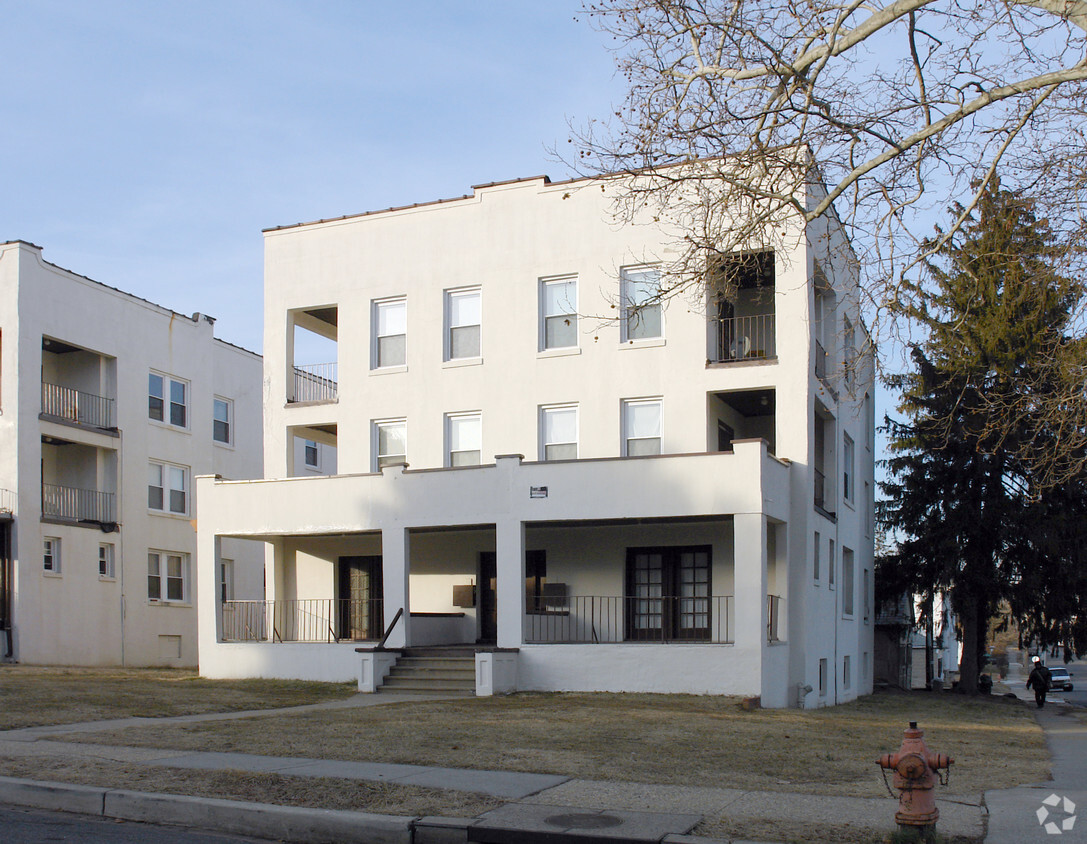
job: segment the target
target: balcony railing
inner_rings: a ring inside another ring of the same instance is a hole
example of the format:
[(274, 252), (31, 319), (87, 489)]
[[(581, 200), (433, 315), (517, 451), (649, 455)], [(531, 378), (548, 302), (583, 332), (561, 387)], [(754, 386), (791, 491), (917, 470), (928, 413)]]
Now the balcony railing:
[(15, 512), (17, 496), (13, 491), (5, 489), (0, 489), (0, 513), (11, 514)]
[(825, 510), (826, 499), (825, 496), (826, 489), (826, 481), (824, 473), (818, 469), (814, 469), (814, 502), (815, 506)]
[(381, 639), (383, 631), (383, 599), (291, 599), (274, 601), (250, 600), (232, 600), (221, 602), (221, 641), (330, 643), (344, 641), (375, 641)]
[(714, 362), (730, 362), (742, 360), (771, 358), (776, 356), (775, 327), (775, 315), (773, 313), (722, 319), (717, 321), (717, 341)]
[(294, 378), (292, 402), (313, 402), (332, 401), (336, 400), (338, 395), (337, 372), (337, 362), (294, 367)]
[(767, 641), (772, 643), (782, 641), (781, 636), (781, 614), (783, 610), (784, 599), (780, 596), (774, 595), (767, 595)]
[(82, 522), (111, 523), (116, 521), (114, 498), (114, 494), (91, 489), (82, 489), (42, 483), (42, 513), (43, 517)]
[(42, 413), (51, 416), (84, 425), (107, 429), (114, 427), (113, 414), (114, 403), (113, 399), (50, 383), (42, 382)]
[(815, 341), (815, 359), (814, 364), (816, 377), (821, 380), (825, 381), (827, 377), (827, 355), (826, 351), (819, 341)]
[(732, 596), (689, 597), (591, 596), (571, 596), (558, 598), (543, 598), (527, 613), (525, 623), (525, 642), (530, 643), (558, 643), (603, 644), (633, 641), (662, 643), (679, 642), (732, 643), (734, 639), (731, 621)]

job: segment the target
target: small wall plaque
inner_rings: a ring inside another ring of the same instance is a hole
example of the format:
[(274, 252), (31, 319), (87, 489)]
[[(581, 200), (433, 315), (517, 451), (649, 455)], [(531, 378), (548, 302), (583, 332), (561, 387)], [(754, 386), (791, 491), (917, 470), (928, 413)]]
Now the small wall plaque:
[(548, 486), (530, 486), (530, 499), (543, 499), (548, 497)]

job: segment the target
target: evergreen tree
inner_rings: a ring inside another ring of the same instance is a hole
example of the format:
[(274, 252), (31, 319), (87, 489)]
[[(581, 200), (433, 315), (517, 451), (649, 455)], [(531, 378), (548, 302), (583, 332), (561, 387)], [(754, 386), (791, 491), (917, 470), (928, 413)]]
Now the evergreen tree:
[(891, 454), (880, 517), (896, 549), (878, 560), (883, 595), (903, 588), (928, 599), (936, 592), (948, 592), (960, 619), (963, 648), (959, 682), (964, 691), (975, 692), (987, 624), (1000, 600), (1009, 599), (1015, 614), (1052, 634), (1083, 611), (1082, 593), (1057, 600), (1053, 577), (1081, 564), (1064, 544), (1071, 534), (1069, 518), (1084, 499), (1073, 481), (1058, 487), (1035, 487), (1026, 468), (1016, 460), (1026, 442), (1037, 448), (1056, 438), (1043, 415), (1031, 414), (1055, 383), (1047, 363), (1066, 342), (1071, 315), (1083, 295), (1082, 285), (1053, 271), (1061, 247), (1044, 220), (1036, 219), (1031, 200), (1005, 190), (994, 179), (958, 234), (944, 245), (929, 264), (929, 283), (914, 285), (912, 317), (924, 328), (926, 338), (912, 349), (914, 370), (887, 380), (903, 394), (899, 407), (904, 421), (888, 421)]

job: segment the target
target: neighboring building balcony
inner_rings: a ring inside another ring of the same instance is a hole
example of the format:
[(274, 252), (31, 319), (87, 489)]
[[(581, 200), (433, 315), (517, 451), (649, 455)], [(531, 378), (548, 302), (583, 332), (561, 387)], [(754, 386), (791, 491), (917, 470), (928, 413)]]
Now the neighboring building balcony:
[(383, 633), (383, 599), (347, 599), (305, 599), (268, 601), (258, 600), (229, 600), (220, 603), (221, 640), (225, 642), (259, 642), (338, 643), (342, 641), (379, 641)]
[(99, 525), (116, 523), (115, 494), (93, 489), (86, 489), (43, 483), (42, 488), (42, 518), (79, 523), (93, 523)]
[(747, 360), (763, 360), (776, 358), (775, 321), (775, 313), (759, 314), (716, 319), (716, 340), (714, 353), (710, 359), (710, 363), (729, 363)]
[(9, 520), (16, 510), (17, 497), (14, 491), (6, 489), (0, 489), (0, 519), (9, 518)]
[(114, 399), (55, 384), (42, 382), (41, 411), (42, 415), (55, 420), (102, 429), (112, 430), (116, 427), (114, 412)]
[(338, 400), (337, 363), (323, 363), (293, 367), (293, 381), (291, 394), (288, 398), (288, 403), (300, 403), (333, 402)]

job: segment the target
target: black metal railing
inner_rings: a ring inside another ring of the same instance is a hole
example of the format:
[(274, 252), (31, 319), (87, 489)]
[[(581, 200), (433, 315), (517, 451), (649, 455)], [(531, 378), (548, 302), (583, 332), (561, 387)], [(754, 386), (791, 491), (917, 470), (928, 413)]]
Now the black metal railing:
[(558, 598), (546, 597), (530, 605), (525, 621), (525, 642), (530, 643), (559, 643), (602, 644), (632, 641), (665, 643), (678, 642), (732, 643), (734, 639), (731, 612), (732, 596), (687, 597), (677, 596), (570, 596)]
[(85, 521), (103, 523), (111, 523), (116, 521), (114, 493), (42, 483), (42, 513), (43, 517), (77, 521)]
[(345, 641), (376, 641), (381, 639), (384, 627), (382, 599), (296, 599), (269, 601), (257, 600), (229, 600), (220, 603), (221, 641), (321, 642), (326, 643)]
[(42, 382), (41, 413), (80, 424), (108, 429), (114, 427), (113, 415), (114, 401), (109, 398), (46, 382)]
[(775, 325), (775, 315), (771, 313), (757, 315), (718, 319), (716, 345), (714, 362), (730, 362), (742, 360), (771, 358), (776, 356)]
[(294, 376), (293, 393), (289, 401), (296, 402), (309, 402), (332, 401), (337, 400), (338, 392), (337, 372), (338, 368), (337, 363), (325, 363), (294, 367)]

